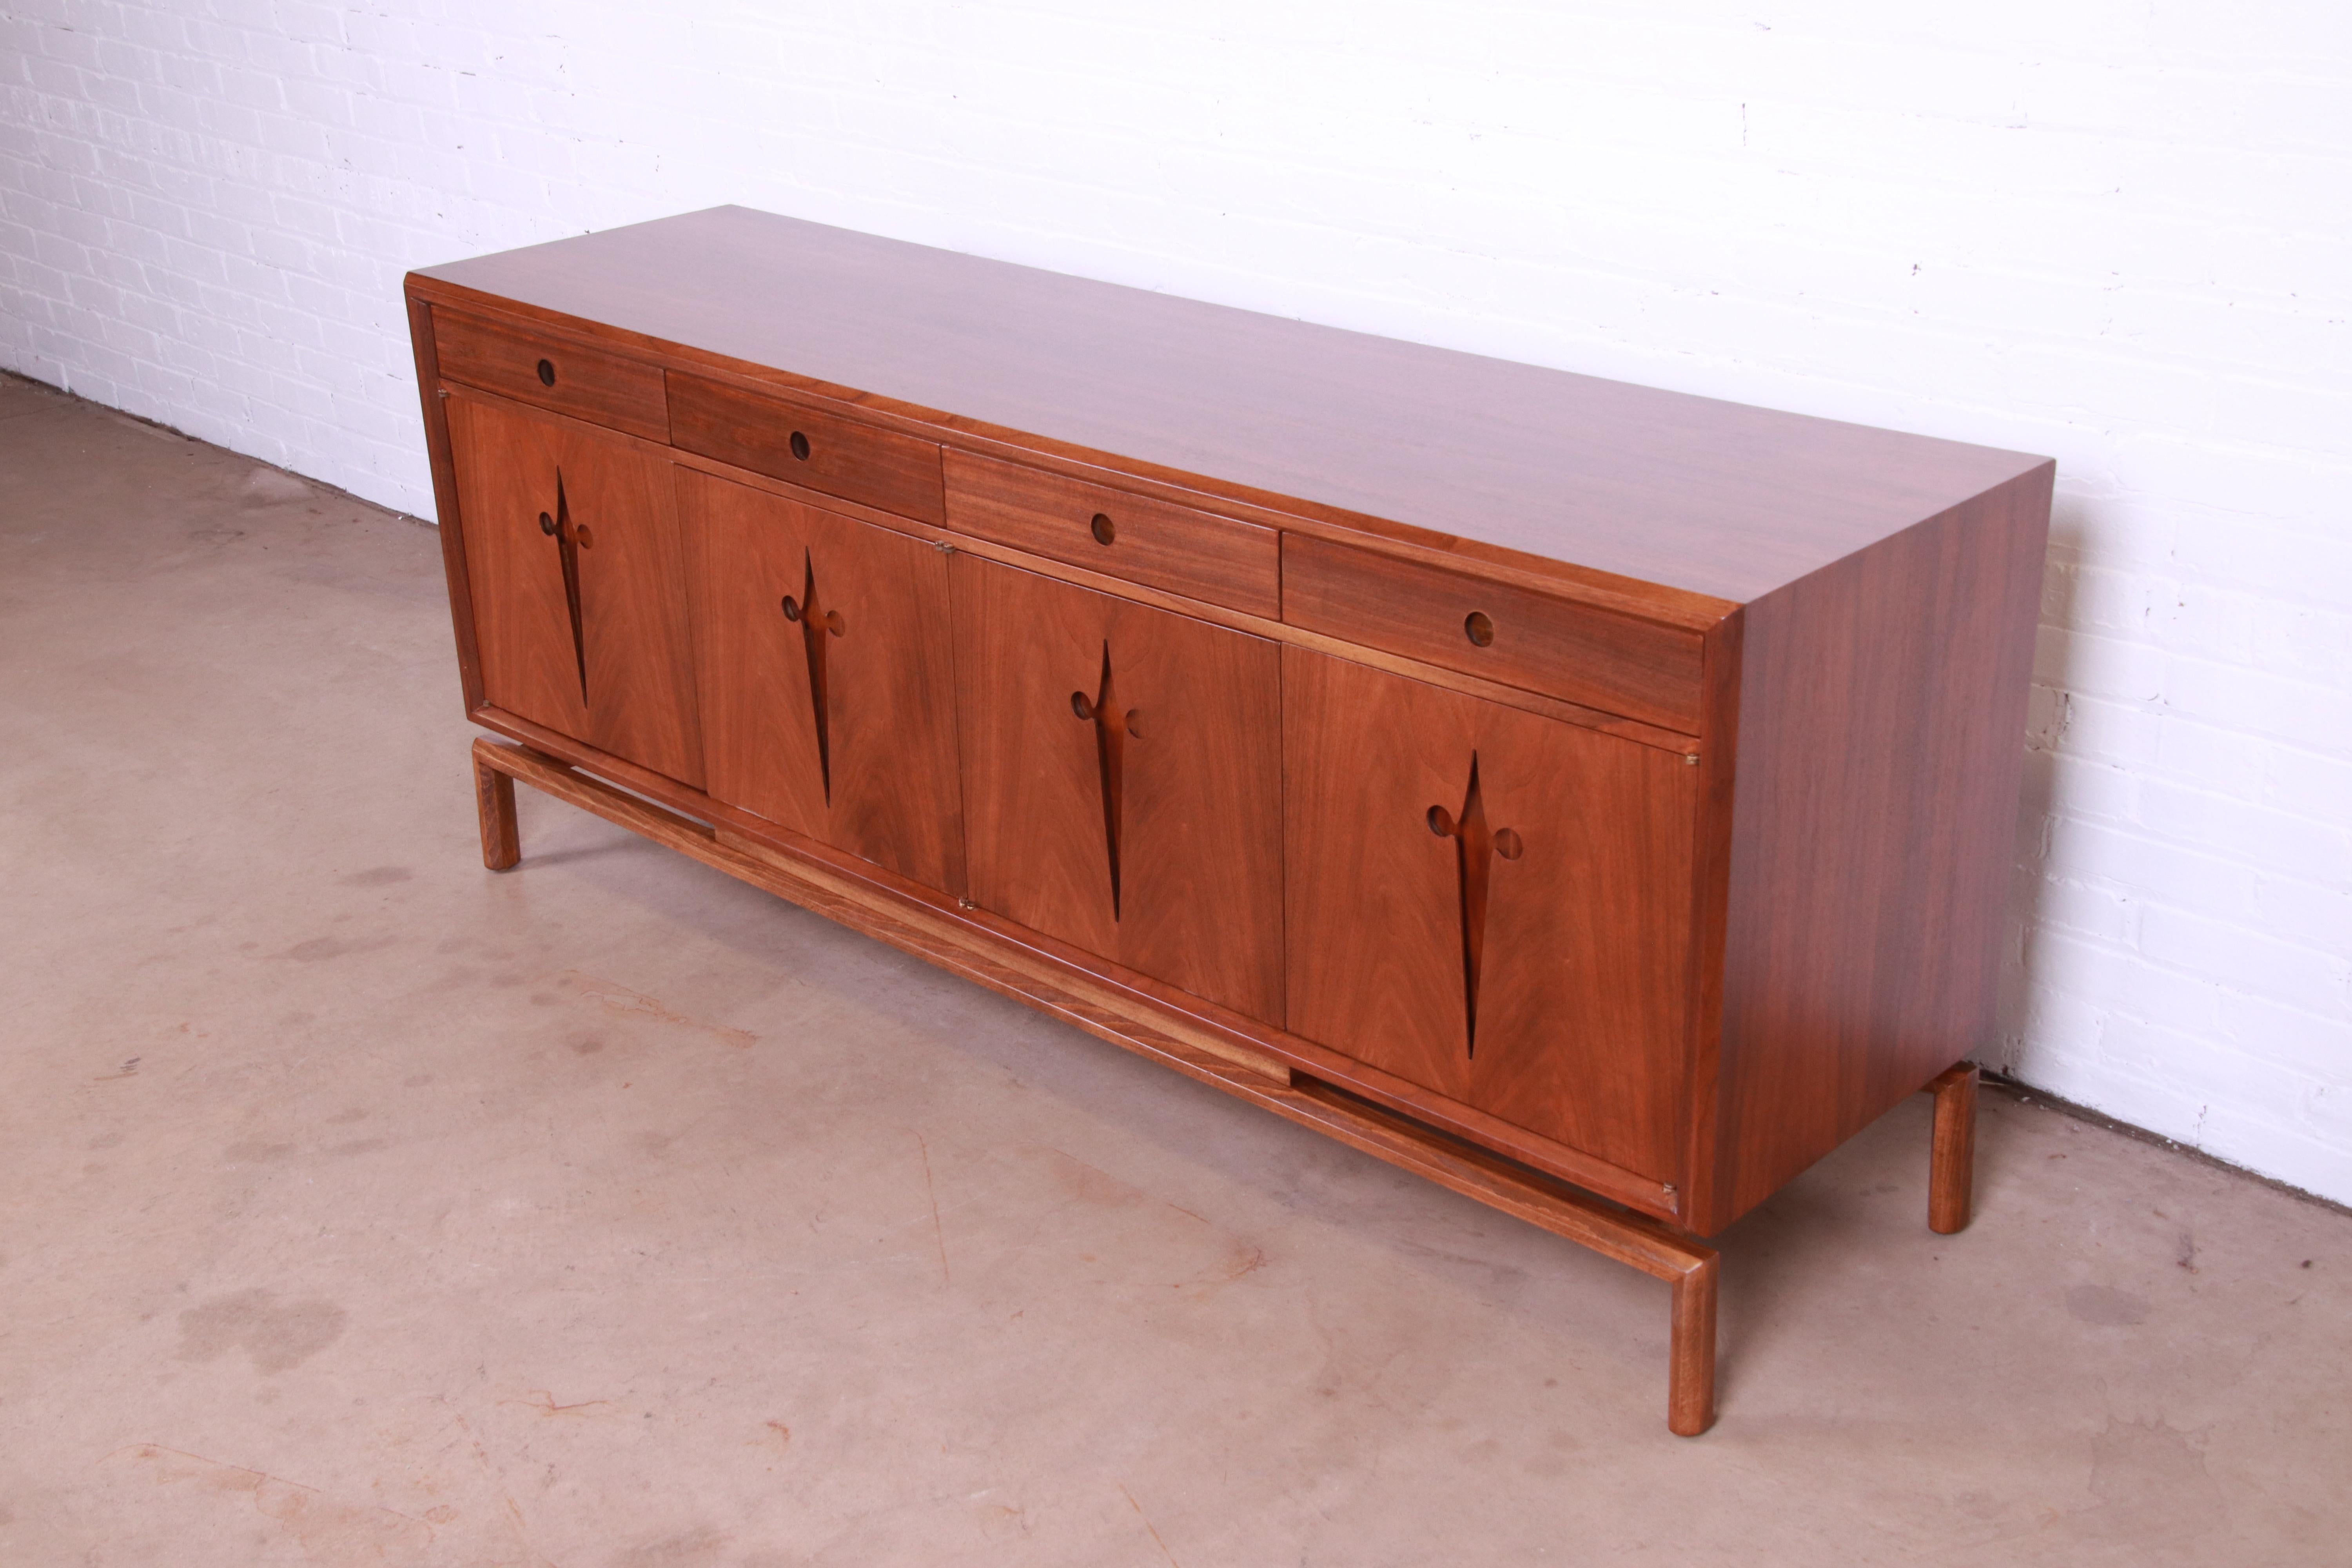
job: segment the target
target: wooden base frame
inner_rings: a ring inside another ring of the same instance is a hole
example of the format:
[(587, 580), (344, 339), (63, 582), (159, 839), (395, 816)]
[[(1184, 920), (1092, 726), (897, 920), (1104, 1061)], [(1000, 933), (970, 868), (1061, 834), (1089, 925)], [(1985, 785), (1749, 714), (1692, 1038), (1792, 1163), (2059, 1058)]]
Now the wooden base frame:
[[(1076, 1026), (1101, 1037), (1671, 1285), (1668, 1429), (1685, 1437), (1706, 1432), (1715, 1419), (1718, 1253), (1697, 1237), (1509, 1160), (1271, 1059), (1238, 1060), (1230, 1049), (1204, 1050), (1173, 1020), (1156, 1019), (1087, 978), (978, 945), (916, 903), (845, 879), (823, 863), (692, 820), (527, 747), (478, 738), (471, 748), (485, 867), (506, 871), (520, 861), (514, 788), (519, 781), (809, 910)], [(1927, 1085), (1936, 1097), (1930, 1208), (1931, 1228), (1946, 1234), (1963, 1228), (1969, 1218), (1977, 1070), (1961, 1063)]]

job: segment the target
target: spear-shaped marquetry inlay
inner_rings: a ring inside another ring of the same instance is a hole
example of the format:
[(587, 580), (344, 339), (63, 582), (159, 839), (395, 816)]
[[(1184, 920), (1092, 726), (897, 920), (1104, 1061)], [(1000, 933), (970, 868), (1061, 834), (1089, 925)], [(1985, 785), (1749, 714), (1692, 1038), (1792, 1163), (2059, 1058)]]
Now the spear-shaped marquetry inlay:
[(1486, 921), (1492, 857), (1516, 861), (1525, 850), (1522, 839), (1513, 828), (1489, 829), (1481, 792), (1477, 755), (1473, 751), (1466, 794), (1458, 816), (1450, 814), (1443, 805), (1431, 805), (1424, 819), (1433, 834), (1455, 840), (1467, 1054), (1475, 1055), (1480, 984)]
[(592, 539), (587, 529), (575, 527), (570, 517), (561, 468), (557, 472), (557, 495), (554, 513), (541, 511), (537, 518), (542, 533), (555, 539), (563, 580), (578, 677), (583, 705), (589, 700), (584, 653), (584, 636), (578, 555), (579, 549), (589, 547)]
[(1076, 716), (1095, 727), (1108, 862), (1114, 921), (1119, 919), (1121, 878), (1121, 826), (1125, 741), (1139, 737), (1139, 709), (1121, 710), (1116, 691), (1110, 651), (1105, 640), (1097, 693), (1091, 699), (1083, 691), (1073, 692), (1069, 702)]
[(826, 673), (826, 637), (845, 636), (846, 626), (839, 611), (821, 607), (812, 553), (804, 547), (803, 593), (796, 599), (788, 594), (780, 602), (786, 619), (800, 626), (806, 668), (824, 799), (830, 805), (829, 698)]

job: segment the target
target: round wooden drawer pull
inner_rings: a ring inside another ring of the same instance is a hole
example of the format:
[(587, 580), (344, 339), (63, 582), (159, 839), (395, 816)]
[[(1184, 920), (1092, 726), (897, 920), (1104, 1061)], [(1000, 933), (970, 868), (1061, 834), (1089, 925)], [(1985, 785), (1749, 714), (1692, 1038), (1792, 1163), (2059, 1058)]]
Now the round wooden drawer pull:
[(1465, 619), (1465, 630), (1469, 641), (1475, 646), (1482, 647), (1490, 646), (1495, 638), (1494, 626), (1490, 617), (1483, 612), (1473, 611)]
[(578, 548), (584, 550), (593, 547), (593, 535), (591, 530), (584, 525), (573, 524), (573, 537)]
[(1091, 517), (1090, 529), (1092, 535), (1098, 544), (1108, 546), (1115, 542), (1116, 530), (1113, 521), (1108, 514), (1097, 512)]
[(554, 519), (550, 513), (543, 511), (538, 515), (538, 523), (543, 534), (552, 536), (558, 531), (558, 526)]
[(797, 623), (802, 617), (802, 609), (796, 599), (787, 595), (782, 599), (781, 605), (783, 615), (788, 621)]
[(1083, 691), (1073, 691), (1071, 698), (1071, 707), (1076, 717), (1083, 721), (1091, 721), (1094, 717), (1094, 708), (1092, 702)]
[(805, 461), (810, 458), (811, 445), (803, 432), (794, 431), (791, 435), (789, 444), (792, 453), (796, 459)]
[(537, 361), (536, 371), (538, 378), (543, 386), (551, 387), (555, 384), (556, 376), (555, 368), (550, 359), (542, 358)]

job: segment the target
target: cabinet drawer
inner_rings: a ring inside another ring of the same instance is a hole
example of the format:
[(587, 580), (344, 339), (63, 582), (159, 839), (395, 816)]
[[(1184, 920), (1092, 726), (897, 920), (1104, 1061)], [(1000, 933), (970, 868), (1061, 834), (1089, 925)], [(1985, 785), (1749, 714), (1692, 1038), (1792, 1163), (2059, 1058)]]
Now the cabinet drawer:
[(1619, 615), (1496, 582), (1437, 569), (1287, 531), (1283, 536), (1284, 620), (1308, 629), (1691, 734), (1698, 732), (1702, 637), (1696, 633)]
[(1271, 529), (1011, 463), (950, 451), (944, 456), (950, 526), (1017, 549), (1196, 599), (1272, 618), (1280, 611), (1280, 558), (1277, 533)]
[(434, 308), (434, 343), (440, 374), (446, 379), (655, 440), (667, 441), (670, 436), (662, 371), (656, 367), (525, 328), (448, 312)]
[(668, 376), (671, 440), (678, 447), (898, 515), (937, 524), (944, 521), (940, 447), (936, 444), (686, 373), (672, 371)]

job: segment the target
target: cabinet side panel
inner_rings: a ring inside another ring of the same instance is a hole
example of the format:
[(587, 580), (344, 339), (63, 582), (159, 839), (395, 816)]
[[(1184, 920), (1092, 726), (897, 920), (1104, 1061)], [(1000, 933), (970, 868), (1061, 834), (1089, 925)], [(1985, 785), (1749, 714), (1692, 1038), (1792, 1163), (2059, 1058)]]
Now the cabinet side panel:
[(1995, 1001), (1998, 944), (2008, 889), (2032, 639), (2046, 540), (2053, 466), (2047, 465), (1756, 602), (1745, 613), (1722, 1018), (1717, 1162), (1711, 1212), (1693, 1218), (1704, 1233), (1717, 1231), (1989, 1037)]
[(437, 352), (431, 307), (411, 294), (405, 300), (433, 489), (457, 655), (463, 699), (468, 715), (485, 700), (474, 620), (472, 595), (465, 552), (463, 525), (444, 398), (440, 395)]

